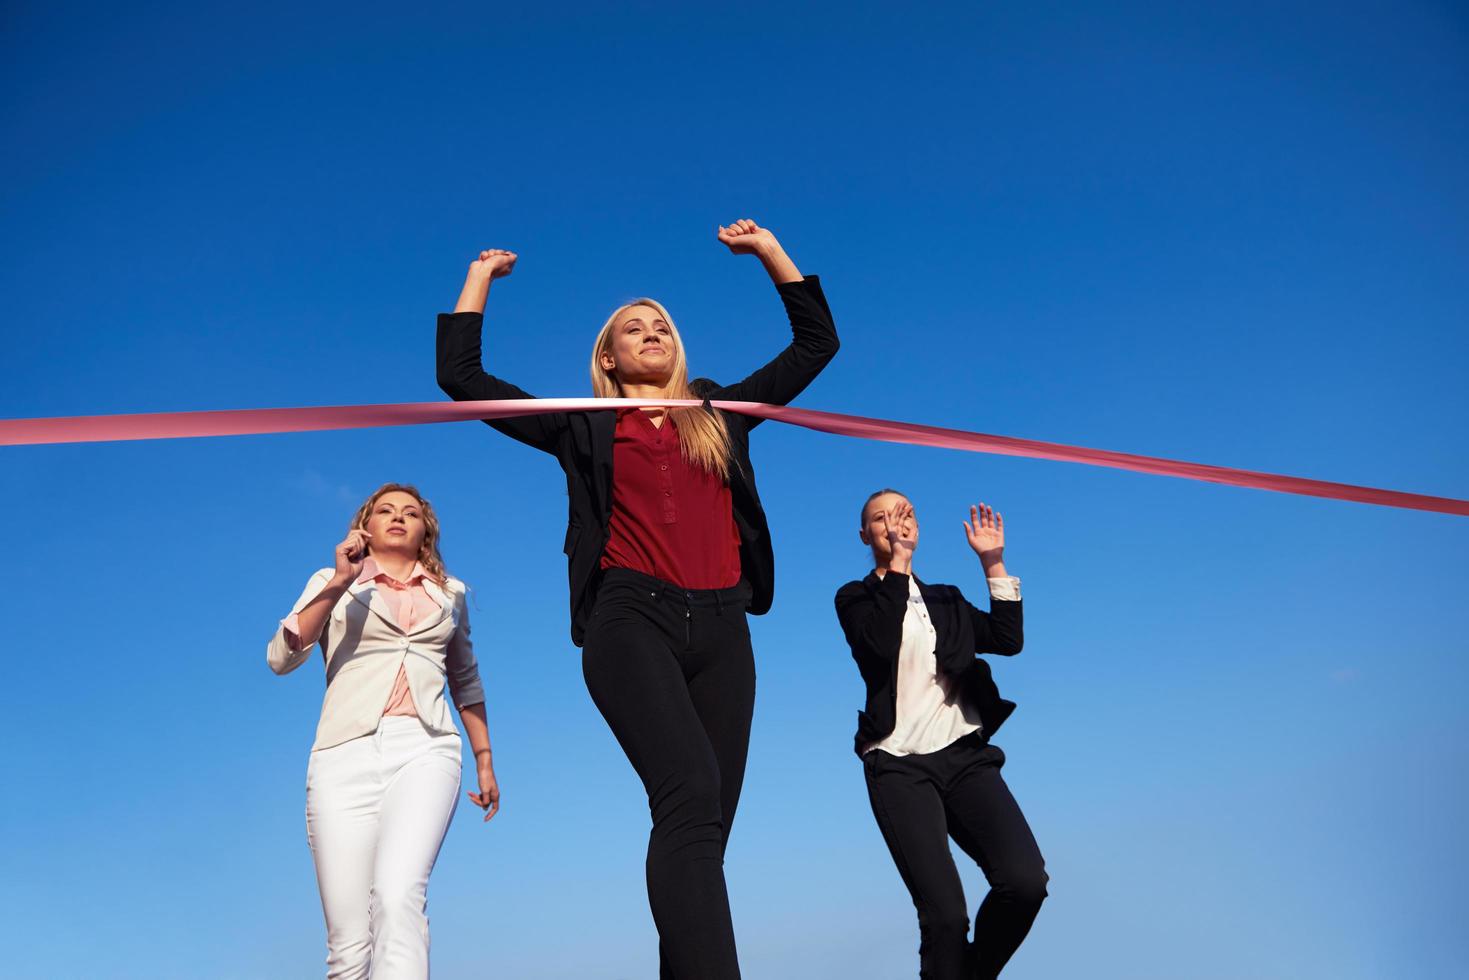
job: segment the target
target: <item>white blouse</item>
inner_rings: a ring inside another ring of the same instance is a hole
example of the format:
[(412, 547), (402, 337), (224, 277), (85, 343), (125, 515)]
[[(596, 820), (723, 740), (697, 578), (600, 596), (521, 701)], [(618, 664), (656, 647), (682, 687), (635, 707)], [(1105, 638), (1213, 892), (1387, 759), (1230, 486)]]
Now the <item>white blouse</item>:
[[(977, 709), (962, 699), (957, 680), (938, 671), (936, 657), (936, 633), (915, 578), (910, 575), (908, 605), (904, 620), (897, 675), (895, 728), (887, 737), (864, 748), (863, 753), (879, 748), (895, 756), (933, 753), (969, 734), (983, 729)], [(987, 579), (992, 599), (1019, 600), (1019, 578), (1009, 577)]]

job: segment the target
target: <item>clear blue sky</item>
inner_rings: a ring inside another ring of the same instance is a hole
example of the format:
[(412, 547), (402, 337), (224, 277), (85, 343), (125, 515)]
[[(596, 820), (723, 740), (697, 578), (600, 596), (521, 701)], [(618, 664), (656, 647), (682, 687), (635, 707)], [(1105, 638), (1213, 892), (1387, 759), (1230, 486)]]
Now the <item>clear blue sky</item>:
[[(642, 293), (669, 304), (699, 373), (730, 381), (779, 350), (788, 332), (759, 265), (717, 246), (715, 224), (750, 215), (775, 230), (804, 272), (822, 274), (844, 348), (801, 405), (1461, 497), (1469, 496), (1469, 274), (1469, 15), (1454, 2), (1245, 4), (690, 4), (401, 6), (7, 4), (0, 18), (0, 417), (434, 400), (433, 329), (479, 247), (514, 247), (521, 265), (490, 299), (490, 367), (539, 395), (584, 395), (591, 337), (611, 307)], [(1027, 602), (1027, 649), (995, 672), (1019, 709), (997, 739), (1052, 872), (1051, 897), (1007, 976), (1018, 978), (1453, 978), (1469, 958), (1464, 891), (1469, 759), (1469, 520), (1053, 464), (841, 440), (767, 423), (753, 451), (779, 557), (776, 608), (753, 624), (760, 680), (748, 780), (727, 863), (743, 963), (750, 978), (893, 978), (917, 973), (914, 912), (872, 821), (850, 739), (863, 690), (830, 610), (833, 590), (865, 570), (855, 513), (874, 487), (905, 488), (926, 524), (919, 573), (983, 592), (956, 521), (977, 498), (1002, 508)], [(265, 640), (366, 493), (386, 479), (417, 482), (442, 514), (449, 568), (470, 583), (505, 810), (487, 829), (461, 809), (431, 885), (436, 976), (639, 980), (656, 972), (641, 871), (647, 819), (642, 789), (587, 697), (567, 632), (563, 479), (550, 459), (468, 423), (388, 430), (1, 450), (12, 572), (2, 594), (7, 640), (0, 938), (11, 977), (270, 978), (320, 975), (325, 939), (302, 819), (304, 770), (323, 685), (317, 666), (277, 679), (263, 662)]]

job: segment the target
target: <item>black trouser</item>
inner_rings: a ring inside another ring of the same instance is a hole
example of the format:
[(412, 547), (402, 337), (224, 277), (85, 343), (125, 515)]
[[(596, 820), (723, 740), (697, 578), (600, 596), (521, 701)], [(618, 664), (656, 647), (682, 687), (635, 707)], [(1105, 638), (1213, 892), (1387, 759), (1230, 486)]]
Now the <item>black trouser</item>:
[(740, 976), (723, 869), (723, 855), (742, 786), (754, 699), (755, 669), (745, 611), (750, 589), (744, 584), (725, 590), (687, 590), (626, 569), (609, 569), (601, 583), (584, 642), (583, 671), (590, 694), (646, 787), (652, 819), (646, 869), (650, 907), (660, 936), (661, 976), (681, 980), (731, 980)]
[[(873, 813), (917, 909), (920, 928), (920, 977), (930, 980), (995, 978), (1027, 934), (1047, 892), (1044, 862), (1027, 822), (1000, 774), (1005, 754), (975, 733), (930, 754), (897, 756), (875, 749), (862, 756)], [(947, 843), (950, 836), (981, 868), (991, 888), (975, 918), (973, 944), (967, 942), (968, 914), (961, 881)]]

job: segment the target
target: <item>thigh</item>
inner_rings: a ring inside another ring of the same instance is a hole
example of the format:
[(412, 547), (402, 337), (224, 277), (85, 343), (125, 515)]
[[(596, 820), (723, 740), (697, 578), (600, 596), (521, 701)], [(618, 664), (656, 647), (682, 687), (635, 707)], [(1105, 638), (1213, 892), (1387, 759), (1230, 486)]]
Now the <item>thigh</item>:
[(375, 889), (382, 894), (420, 893), (424, 890), (457, 806), (460, 786), (461, 746), (459, 735), (427, 737), (393, 776), (383, 797), (374, 872)]
[(964, 852), (979, 865), (991, 885), (1029, 879), (1043, 872), (1044, 861), (1027, 821), (1000, 772), (1005, 756), (998, 746), (984, 745), (976, 750), (974, 756), (949, 786), (944, 799), (951, 835)]
[(727, 608), (718, 613), (708, 612), (694, 636), (698, 649), (688, 653), (696, 659), (695, 670), (688, 680), (689, 695), (718, 762), (721, 780), (721, 800), (727, 837), (738, 802), (745, 772), (755, 695), (755, 668), (748, 627), (744, 611)]
[(378, 837), (380, 790), (371, 735), (313, 753), (308, 767), (306, 812), (308, 840), (313, 858), (330, 940), (340, 940), (354, 934), (365, 935), (369, 932), (369, 914), (373, 859)]
[(920, 913), (929, 914), (965, 909), (962, 884), (949, 849), (946, 813), (939, 790), (927, 776), (899, 757), (893, 757), (878, 749), (865, 754), (863, 760), (869, 797), (873, 812), (894, 862)]
[(718, 779), (718, 761), (693, 702), (680, 664), (666, 631), (634, 604), (599, 602), (586, 635), (583, 650), (583, 671), (589, 693), (644, 784), (651, 801), (661, 791), (695, 778), (715, 785)]

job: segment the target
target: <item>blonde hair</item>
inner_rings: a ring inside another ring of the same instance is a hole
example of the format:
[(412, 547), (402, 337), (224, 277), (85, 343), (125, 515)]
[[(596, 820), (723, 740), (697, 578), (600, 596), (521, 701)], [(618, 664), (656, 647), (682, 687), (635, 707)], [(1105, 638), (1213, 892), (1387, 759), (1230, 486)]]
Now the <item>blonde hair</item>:
[[(425, 526), (425, 532), (417, 559), (422, 566), (427, 576), (442, 588), (446, 585), (447, 575), (439, 550), (440, 524), (430, 503), (414, 486), (396, 483), (386, 483), (373, 492), (360, 507), (351, 522), (349, 529), (366, 529), (369, 517), (380, 498), (390, 492), (402, 492), (415, 498), (421, 508)], [(372, 550), (368, 545), (368, 554)]]
[[(597, 335), (592, 351), (590, 366), (593, 394), (597, 397), (621, 397), (623, 392), (615, 373), (603, 368), (601, 357), (611, 351), (614, 328), (620, 317), (632, 307), (643, 306), (656, 310), (669, 327), (674, 350), (673, 368), (664, 392), (668, 398), (698, 399), (689, 385), (686, 354), (678, 331), (665, 307), (651, 298), (640, 298), (624, 304), (613, 311)], [(727, 424), (719, 413), (698, 408), (677, 407), (668, 409), (668, 416), (677, 428), (683, 460), (729, 481), (731, 445)]]

